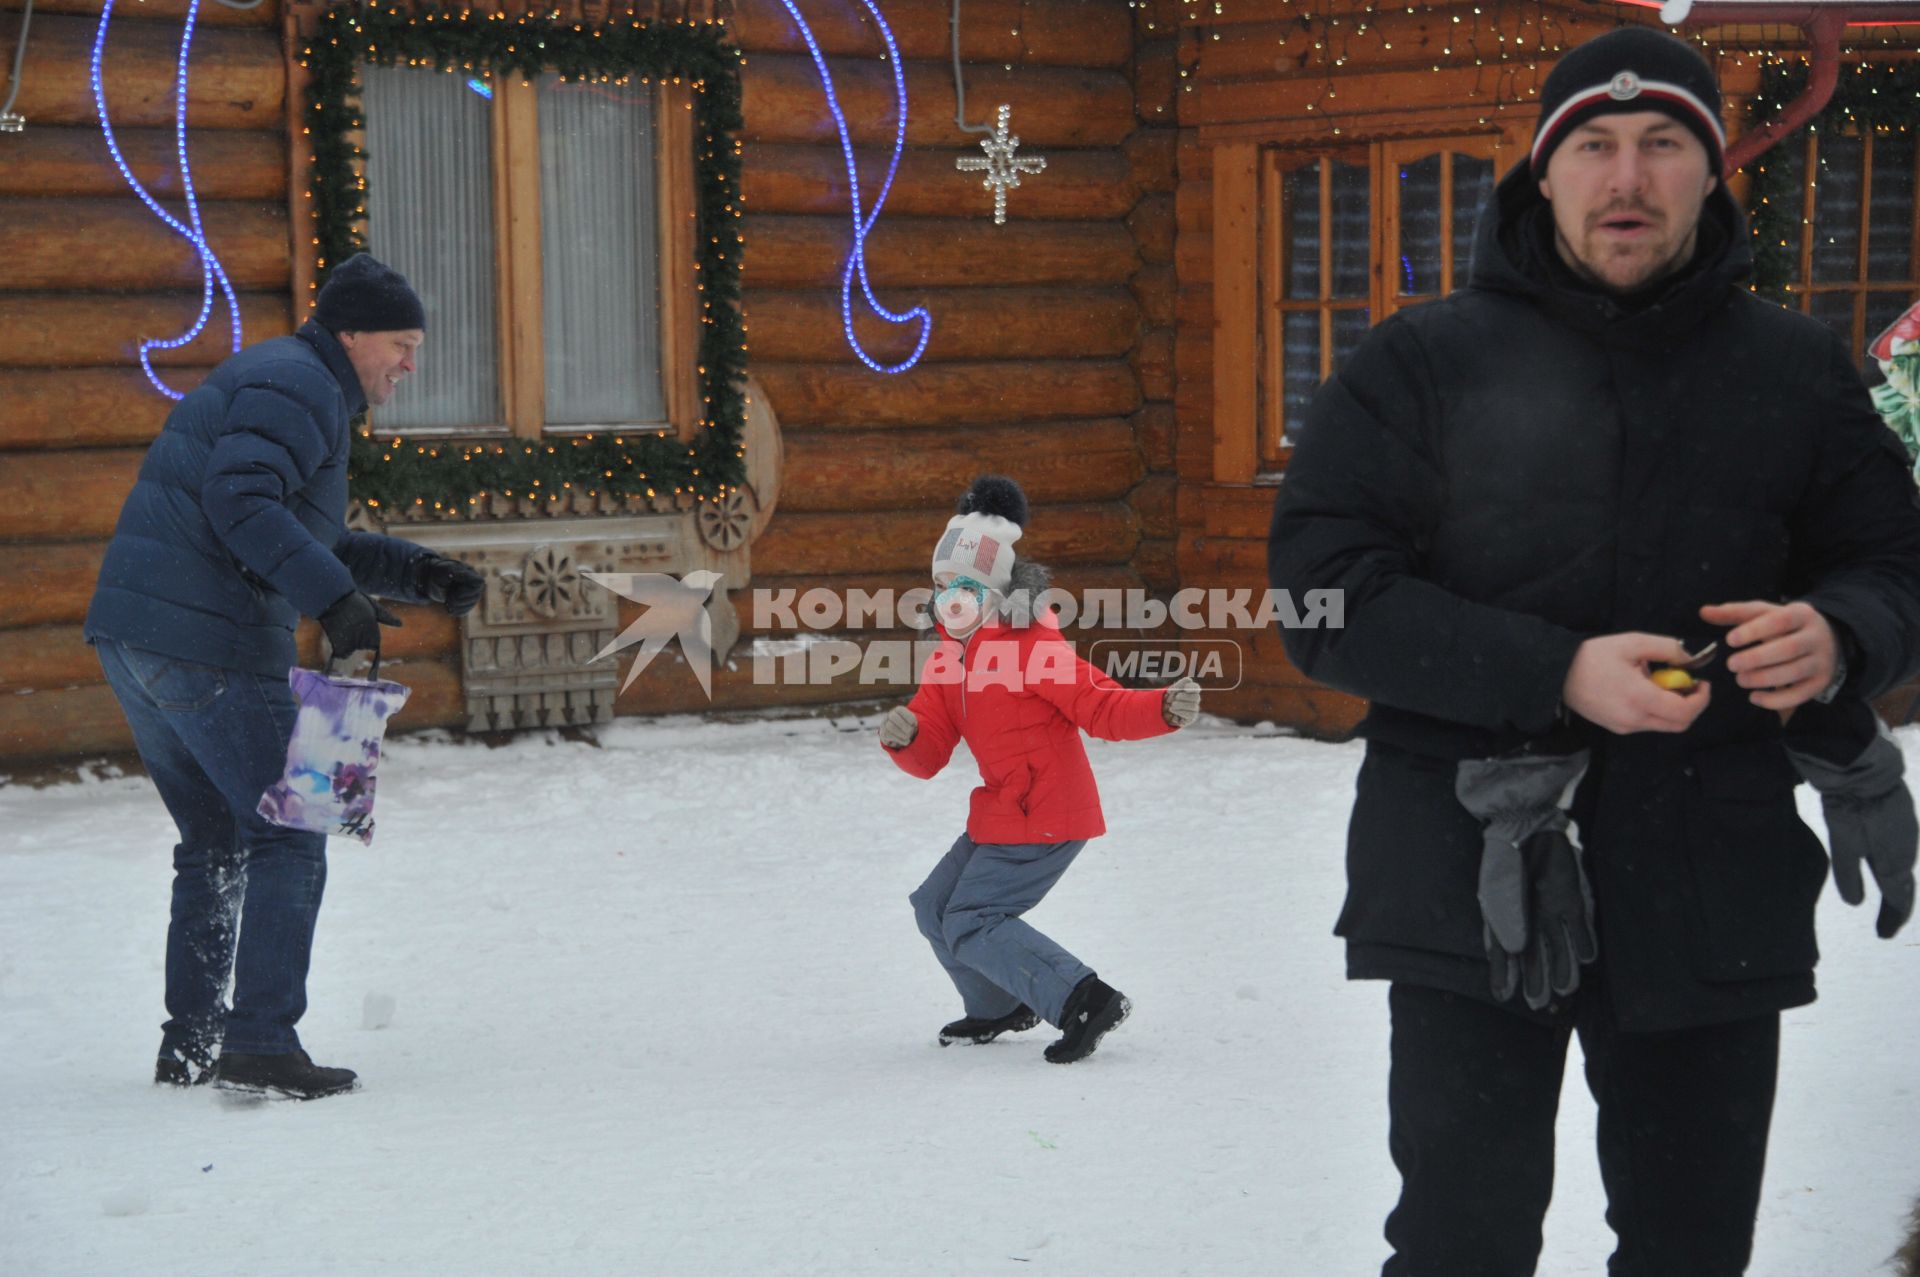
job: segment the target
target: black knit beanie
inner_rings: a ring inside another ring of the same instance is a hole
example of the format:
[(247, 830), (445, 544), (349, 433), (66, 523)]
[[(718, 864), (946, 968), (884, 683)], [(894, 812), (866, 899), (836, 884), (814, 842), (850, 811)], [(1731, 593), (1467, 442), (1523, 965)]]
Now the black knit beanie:
[(314, 317), (329, 332), (377, 332), (427, 328), (422, 302), (405, 278), (363, 251), (336, 266), (319, 292)]
[(1706, 147), (1714, 175), (1724, 176), (1726, 140), (1721, 118), (1722, 97), (1710, 66), (1691, 44), (1648, 27), (1623, 27), (1588, 41), (1565, 53), (1549, 75), (1540, 93), (1540, 113), (1531, 152), (1531, 172), (1536, 181), (1544, 177), (1552, 153), (1577, 126), (1600, 115), (1646, 111), (1664, 112), (1690, 129)]

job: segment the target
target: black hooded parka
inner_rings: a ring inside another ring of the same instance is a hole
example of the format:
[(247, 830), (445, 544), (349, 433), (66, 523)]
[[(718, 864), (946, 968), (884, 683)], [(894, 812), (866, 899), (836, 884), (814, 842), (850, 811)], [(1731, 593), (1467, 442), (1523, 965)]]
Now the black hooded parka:
[(1778, 715), (1753, 706), (1721, 663), (1709, 668), (1713, 702), (1686, 733), (1614, 736), (1565, 712), (1559, 696), (1575, 651), (1586, 638), (1634, 630), (1680, 638), (1692, 651), (1725, 635), (1697, 615), (1710, 602), (1805, 599), (1835, 624), (1848, 660), (1843, 696), (1875, 696), (1920, 667), (1920, 514), (1903, 450), (1875, 412), (1848, 351), (1821, 323), (1755, 297), (1741, 283), (1752, 265), (1745, 224), (1722, 187), (1708, 195), (1692, 262), (1640, 298), (1615, 298), (1580, 284), (1553, 254), (1551, 212), (1522, 163), (1500, 183), (1479, 227), (1468, 287), (1382, 321), (1315, 398), (1278, 495), (1268, 561), (1275, 588), (1344, 590), (1344, 627), (1284, 632), (1289, 658), (1312, 679), (1371, 701), (1347, 851), (1349, 894), (1335, 930), (1347, 940), (1349, 976), (1401, 980), (1490, 999), (1476, 889), (1481, 829), (1454, 797), (1455, 762), (1523, 749), (1593, 751), (1574, 806), (1597, 904), (1603, 983), (1623, 1030), (1660, 1030), (1721, 1022), (1802, 1004), (1813, 999), (1814, 907), (1827, 871), (1821, 844), (1797, 816)]

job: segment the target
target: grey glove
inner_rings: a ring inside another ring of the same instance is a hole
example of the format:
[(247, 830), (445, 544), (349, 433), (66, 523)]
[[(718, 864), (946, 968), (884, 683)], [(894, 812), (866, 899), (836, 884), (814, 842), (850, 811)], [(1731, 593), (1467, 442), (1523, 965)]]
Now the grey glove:
[(1834, 882), (1842, 900), (1857, 907), (1866, 898), (1861, 871), (1862, 860), (1871, 869), (1882, 897), (1875, 930), (1882, 939), (1894, 936), (1912, 914), (1915, 903), (1915, 865), (1920, 836), (1913, 797), (1904, 780), (1904, 758), (1898, 746), (1882, 731), (1852, 763), (1843, 766), (1789, 747), (1786, 752), (1800, 774), (1822, 796)]
[(1191, 725), (1198, 717), (1201, 693), (1199, 685), (1190, 677), (1183, 676), (1166, 689), (1162, 706), (1163, 718), (1168, 724), (1177, 729)]
[(1492, 995), (1501, 1002), (1521, 993), (1529, 1007), (1542, 1010), (1555, 995), (1564, 996), (1578, 988), (1580, 967), (1598, 956), (1592, 894), (1583, 870), (1578, 832), (1564, 810), (1589, 763), (1586, 750), (1564, 756), (1520, 755), (1458, 763), (1455, 793), (1462, 805), (1485, 825), (1478, 888)]
[(912, 743), (917, 735), (918, 727), (917, 717), (905, 706), (897, 706), (889, 711), (880, 728), (880, 740), (883, 745), (891, 749), (901, 749)]

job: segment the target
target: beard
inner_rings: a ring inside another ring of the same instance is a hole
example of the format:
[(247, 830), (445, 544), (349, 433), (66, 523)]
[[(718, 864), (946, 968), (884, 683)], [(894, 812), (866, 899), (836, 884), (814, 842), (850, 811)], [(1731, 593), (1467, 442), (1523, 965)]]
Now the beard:
[[(1663, 218), (1638, 204), (1608, 208), (1587, 218), (1577, 245), (1570, 242), (1556, 224), (1556, 245), (1563, 260), (1578, 276), (1607, 291), (1618, 294), (1633, 293), (1681, 269), (1691, 258), (1698, 240), (1697, 225), (1678, 237), (1661, 235)], [(1652, 230), (1644, 237), (1628, 243), (1610, 242), (1602, 228), (1602, 223), (1629, 213), (1643, 220)]]

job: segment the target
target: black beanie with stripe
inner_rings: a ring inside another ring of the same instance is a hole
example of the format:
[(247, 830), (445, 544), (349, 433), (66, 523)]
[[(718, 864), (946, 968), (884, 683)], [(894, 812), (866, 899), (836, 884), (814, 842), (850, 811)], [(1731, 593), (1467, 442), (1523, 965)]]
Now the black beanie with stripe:
[(1587, 41), (1566, 53), (1552, 69), (1540, 93), (1540, 113), (1531, 150), (1531, 173), (1536, 180), (1543, 178), (1553, 151), (1582, 123), (1604, 114), (1656, 111), (1669, 115), (1691, 130), (1707, 149), (1713, 174), (1724, 178), (1726, 139), (1721, 119), (1722, 96), (1712, 70), (1694, 46), (1672, 36), (1646, 27), (1624, 27)]

